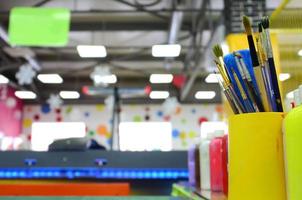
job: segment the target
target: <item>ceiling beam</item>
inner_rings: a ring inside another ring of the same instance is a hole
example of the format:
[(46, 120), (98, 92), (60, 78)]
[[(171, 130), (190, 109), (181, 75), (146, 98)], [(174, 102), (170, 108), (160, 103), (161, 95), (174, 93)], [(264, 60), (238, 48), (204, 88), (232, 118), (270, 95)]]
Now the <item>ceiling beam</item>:
[[(165, 20), (159, 20), (156, 18), (148, 16), (143, 12), (139, 12), (131, 14), (119, 13), (111, 13), (100, 11), (71, 11), (71, 19), (70, 30), (73, 31), (123, 31), (140, 31), (165, 31), (169, 28), (170, 22)], [(192, 31), (191, 16), (185, 16), (183, 20), (183, 26), (181, 26), (181, 31)], [(1, 11), (0, 14), (0, 24), (2, 24), (7, 28), (8, 26), (9, 12), (5, 12)], [(210, 27), (206, 20), (205, 27)]]

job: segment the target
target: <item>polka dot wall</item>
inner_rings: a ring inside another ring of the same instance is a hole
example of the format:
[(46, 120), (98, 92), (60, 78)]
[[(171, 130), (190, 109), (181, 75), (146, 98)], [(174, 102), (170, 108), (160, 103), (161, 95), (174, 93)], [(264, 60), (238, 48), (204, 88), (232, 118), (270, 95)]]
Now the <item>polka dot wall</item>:
[[(172, 126), (172, 130), (171, 135), (173, 139), (173, 150), (187, 150), (199, 136), (200, 128), (200, 123), (210, 120), (219, 120), (221, 109), (216, 106), (217, 105), (182, 105), (177, 107), (174, 113), (167, 115), (164, 112), (161, 105), (123, 105), (121, 111), (121, 122), (144, 122), (148, 121), (165, 122), (171, 122)], [(111, 116), (111, 112), (108, 111), (105, 106), (101, 104), (97, 105), (72, 105), (64, 106), (60, 109), (52, 110), (47, 104), (41, 105), (43, 106), (29, 105), (24, 107), (23, 130), (23, 137), (28, 139), (28, 143), (30, 143), (31, 125), (35, 122), (67, 122), (76, 121), (85, 122), (86, 126), (87, 137), (95, 139), (96, 141), (109, 148), (110, 140), (112, 134), (111, 131), (111, 125), (112, 121)]]

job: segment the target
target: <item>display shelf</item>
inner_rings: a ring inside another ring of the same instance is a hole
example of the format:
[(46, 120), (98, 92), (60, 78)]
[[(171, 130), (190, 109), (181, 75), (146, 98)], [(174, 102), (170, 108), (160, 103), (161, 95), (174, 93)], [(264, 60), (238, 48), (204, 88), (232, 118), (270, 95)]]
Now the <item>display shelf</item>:
[(172, 192), (172, 196), (177, 197), (181, 197), (190, 199), (195, 200), (227, 200), (227, 198), (221, 193), (214, 192), (205, 190), (197, 190), (193, 187), (191, 187), (188, 183), (184, 182), (180, 182), (182, 183), (173, 184)]

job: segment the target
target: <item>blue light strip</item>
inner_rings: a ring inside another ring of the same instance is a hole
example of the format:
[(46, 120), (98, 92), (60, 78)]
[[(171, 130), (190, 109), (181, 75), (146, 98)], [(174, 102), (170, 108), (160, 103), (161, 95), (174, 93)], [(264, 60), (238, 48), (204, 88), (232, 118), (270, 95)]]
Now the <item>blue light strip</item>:
[(0, 179), (38, 179), (42, 178), (59, 179), (63, 178), (72, 179), (85, 178), (108, 179), (188, 179), (188, 169), (110, 169), (102, 168), (104, 169), (96, 168), (44, 168), (16, 169), (10, 168), (8, 169), (0, 169)]

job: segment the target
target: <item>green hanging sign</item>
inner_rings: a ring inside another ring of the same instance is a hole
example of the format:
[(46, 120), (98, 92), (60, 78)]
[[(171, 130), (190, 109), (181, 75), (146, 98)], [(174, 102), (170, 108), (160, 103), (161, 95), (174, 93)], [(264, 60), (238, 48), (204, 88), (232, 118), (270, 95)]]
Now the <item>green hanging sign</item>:
[(69, 29), (70, 23), (70, 12), (68, 9), (60, 8), (43, 8), (21, 7), (15, 7), (10, 11), (9, 26), (9, 40), (11, 45), (32, 46), (63, 46), (67, 44), (68, 40)]

